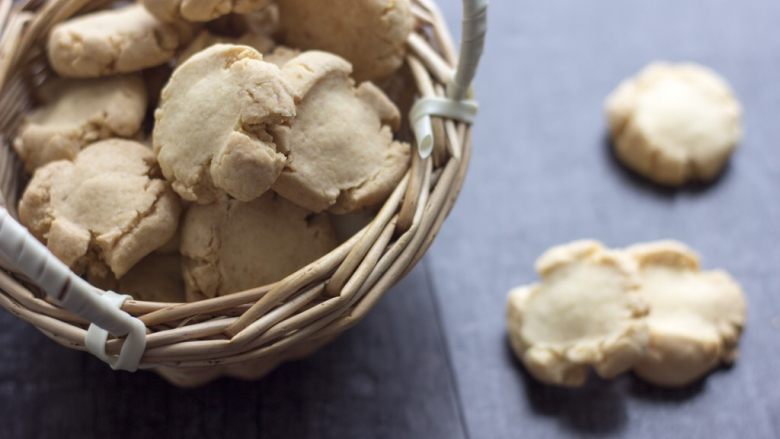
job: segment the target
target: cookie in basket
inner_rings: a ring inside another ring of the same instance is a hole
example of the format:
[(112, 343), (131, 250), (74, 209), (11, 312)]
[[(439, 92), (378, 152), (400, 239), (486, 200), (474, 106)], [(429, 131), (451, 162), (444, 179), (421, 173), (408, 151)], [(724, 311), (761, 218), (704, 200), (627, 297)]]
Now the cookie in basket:
[(188, 300), (192, 301), (224, 295), (268, 284), (280, 280), (289, 274), (324, 255), (338, 245), (328, 214), (312, 214), (271, 192), (261, 197), (246, 203), (223, 197), (212, 205), (193, 205), (186, 214), (182, 226), (181, 251), (184, 258), (184, 274)]
[(599, 243), (592, 241), (578, 241), (573, 243), (552, 248), (539, 258), (535, 266), (542, 279), (541, 283), (517, 288), (510, 293), (507, 309), (507, 323), (510, 342), (516, 354), (532, 376), (545, 383), (567, 386), (581, 386), (592, 367), (600, 377), (610, 378), (630, 369), (643, 354), (648, 338), (648, 329), (644, 317), (648, 312), (647, 305), (639, 295), (634, 262), (623, 253), (606, 249)]
[(320, 212), (327, 209), (336, 213), (346, 213), (377, 204), (386, 198), (406, 171), (410, 158), (410, 145), (393, 140), (393, 131), (399, 126), (400, 114), (394, 104), (372, 83), (365, 82), (356, 87), (350, 76), (351, 70), (350, 64), (342, 58), (325, 52), (311, 51), (303, 53), (285, 64), (282, 70), (298, 101), (297, 114), (290, 125), (282, 125), (274, 127), (279, 149), (289, 157), (283, 171), (273, 186), (274, 191), (311, 211)]
[(137, 300), (170, 303), (180, 303), (185, 301), (185, 291), (182, 273), (182, 262), (178, 251), (174, 253), (163, 253), (155, 252), (144, 258), (119, 280), (116, 291), (123, 294), (128, 294)]
[(272, 0), (141, 0), (142, 4), (155, 16), (159, 19), (168, 22), (180, 20), (186, 20), (192, 22), (203, 22), (210, 21), (231, 13), (244, 14), (263, 9), (271, 4)]
[(722, 363), (732, 363), (736, 357), (737, 345), (746, 317), (746, 302), (740, 286), (724, 271), (701, 272), (698, 257), (691, 249), (680, 243), (668, 241), (662, 241), (634, 246), (626, 250), (637, 260), (639, 267), (640, 293), (649, 304), (651, 311), (647, 318), (650, 334), (649, 346), (641, 361), (635, 367), (635, 373), (646, 380), (662, 386), (683, 386), (697, 380)]
[(360, 81), (384, 78), (396, 71), (402, 64), (406, 49), (406, 41), (413, 29), (415, 23), (409, 0), (333, 0), (328, 2), (325, 8), (320, 0), (279, 0), (280, 32), (283, 42), (290, 46), (308, 50), (313, 49), (328, 51), (342, 56), (352, 63), (354, 67), (355, 78)]
[(278, 149), (270, 129), (288, 122), (295, 114), (295, 104), (291, 90), (278, 67), (262, 60), (262, 55), (250, 47), (225, 44), (217, 44), (197, 53), (176, 69), (162, 93), (159, 107), (155, 113), (155, 124), (153, 132), (153, 145), (164, 175), (183, 199), (203, 204), (211, 203), (225, 193), (239, 200), (248, 201), (258, 197), (267, 191), (282, 171), (287, 159)]
[(134, 4), (115, 9), (95, 12), (73, 18), (54, 26), (49, 36), (47, 50), (49, 62), (56, 72), (65, 77), (96, 77), (137, 71), (165, 63), (171, 59), (177, 49), (192, 38), (193, 26), (184, 22), (164, 23), (154, 17), (141, 5)]
[(61, 260), (79, 274), (86, 272), (91, 276), (106, 278), (109, 272), (119, 279), (140, 260), (173, 237), (177, 228), (181, 204), (166, 181), (162, 180), (152, 151), (141, 143), (120, 139), (108, 139), (93, 144), (82, 150), (73, 161), (56, 161), (37, 169), (19, 204), (19, 220)]
[(139, 131), (145, 115), (147, 102), (147, 93), (143, 79), (137, 73), (104, 78), (88, 79), (63, 79), (53, 80), (45, 86), (46, 102), (26, 116), (20, 127), (18, 135), (14, 142), (14, 147), (29, 173), (40, 167), (55, 160), (72, 160), (81, 149), (92, 142), (111, 137), (131, 137)]

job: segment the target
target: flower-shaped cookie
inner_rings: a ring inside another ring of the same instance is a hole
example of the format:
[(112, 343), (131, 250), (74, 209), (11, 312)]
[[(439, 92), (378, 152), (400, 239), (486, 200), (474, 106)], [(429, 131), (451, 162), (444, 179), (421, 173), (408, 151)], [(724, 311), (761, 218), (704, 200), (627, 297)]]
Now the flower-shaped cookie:
[(337, 245), (335, 234), (327, 214), (314, 215), (271, 192), (250, 202), (245, 203), (223, 198), (210, 206), (193, 205), (187, 213), (183, 222), (181, 249), (184, 260), (184, 274), (188, 300), (193, 301), (237, 292), (275, 282), (325, 254)]
[(507, 312), (508, 333), (514, 351), (534, 377), (546, 383), (568, 386), (583, 385), (592, 366), (601, 377), (612, 377), (631, 368), (641, 356), (647, 343), (647, 326), (643, 318), (648, 312), (647, 307), (638, 294), (633, 261), (622, 253), (604, 249), (599, 243), (591, 241), (579, 241), (551, 249), (539, 258), (536, 268), (542, 278), (541, 284), (517, 288), (510, 293)]
[(618, 158), (627, 166), (642, 175), (658, 183), (676, 186), (695, 180), (712, 180), (721, 170), (741, 138), (741, 107), (727, 84), (715, 73), (701, 66), (690, 64), (675, 65), (658, 63), (647, 67), (635, 77), (622, 83), (607, 100), (606, 108), (608, 119)]
[(192, 37), (192, 29), (190, 25), (181, 23), (170, 24), (161, 22), (150, 14), (142, 5), (134, 4), (115, 9), (96, 12), (74, 18), (54, 26), (49, 36), (47, 47), (50, 64), (60, 75), (68, 77), (95, 77), (136, 71), (165, 63), (174, 55), (175, 50)]
[(87, 80), (61, 80), (55, 81), (47, 87), (47, 103), (27, 115), (14, 142), (14, 146), (28, 171), (32, 172), (39, 167), (56, 160), (72, 160), (81, 149), (92, 142), (111, 137), (130, 137), (137, 133), (142, 123), (146, 110), (147, 94), (144, 82), (140, 76), (134, 74)]
[(20, 221), (60, 259), (79, 274), (87, 270), (89, 275), (99, 278), (108, 277), (108, 268), (114, 276), (120, 278), (141, 259), (172, 238), (176, 231), (180, 209), (179, 201), (166, 182), (160, 178), (154, 155), (150, 149), (136, 142), (119, 139), (109, 139), (91, 145), (81, 151), (74, 161), (56, 161), (38, 169), (24, 193), (19, 206)]
[(350, 64), (340, 57), (323, 52), (311, 51), (300, 55), (285, 64), (282, 70), (298, 101), (297, 114), (290, 126), (278, 126), (274, 129), (280, 150), (288, 155), (288, 162), (272, 189), (299, 205), (316, 212), (328, 209), (337, 213), (349, 212), (381, 202), (392, 190), (407, 169), (410, 157), (410, 145), (393, 140), (393, 129), (398, 127), (400, 117), (397, 107), (372, 83), (363, 83), (356, 88), (350, 76)]
[(174, 21), (182, 19), (192, 22), (201, 22), (210, 21), (220, 17), (231, 13), (244, 14), (259, 10), (271, 4), (271, 0), (142, 0), (143, 5), (155, 16), (159, 19), (168, 22)]
[(681, 243), (665, 241), (633, 246), (626, 250), (637, 260), (639, 266), (640, 294), (649, 303), (651, 310), (647, 318), (650, 334), (649, 347), (641, 362), (635, 367), (635, 372), (644, 379), (656, 384), (668, 386), (682, 386), (697, 380), (722, 362), (730, 363), (735, 359), (737, 344), (746, 316), (746, 303), (740, 287), (727, 273), (720, 271), (701, 272), (696, 254)]
[(281, 34), (285, 44), (303, 49), (318, 49), (338, 54), (354, 64), (355, 78), (359, 81), (380, 79), (388, 76), (398, 69), (403, 62), (406, 41), (414, 26), (414, 21), (409, 0), (332, 0), (327, 2), (326, 8), (320, 0), (279, 0)]
[(162, 93), (160, 105), (155, 114), (156, 121), (153, 133), (154, 148), (164, 175), (184, 199), (204, 204), (214, 202), (224, 192), (237, 199), (247, 201), (258, 197), (268, 190), (281, 172), (286, 162), (285, 155), (277, 151), (276, 144), (269, 130), (289, 121), (295, 114), (295, 106), (292, 94), (278, 67), (263, 61), (258, 51), (246, 46), (218, 44), (197, 53), (176, 69)]

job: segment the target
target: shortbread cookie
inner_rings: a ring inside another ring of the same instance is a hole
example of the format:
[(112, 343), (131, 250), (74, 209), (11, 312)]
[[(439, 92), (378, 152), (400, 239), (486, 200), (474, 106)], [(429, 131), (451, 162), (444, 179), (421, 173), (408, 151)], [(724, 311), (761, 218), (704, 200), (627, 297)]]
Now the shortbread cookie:
[(583, 384), (591, 367), (602, 377), (610, 378), (631, 368), (642, 355), (648, 339), (647, 326), (643, 318), (648, 312), (647, 307), (638, 294), (633, 261), (622, 253), (608, 250), (594, 241), (579, 241), (551, 249), (539, 258), (536, 268), (542, 279), (541, 283), (515, 289), (510, 293), (507, 312), (508, 332), (512, 347), (531, 375), (545, 383), (567, 386), (579, 386)]
[(181, 64), (196, 53), (216, 44), (232, 44), (250, 46), (262, 54), (268, 53), (272, 51), (275, 45), (274, 41), (266, 35), (262, 34), (249, 32), (244, 34), (239, 37), (233, 37), (218, 35), (203, 29), (177, 57), (177, 63)]
[(288, 162), (273, 187), (275, 191), (299, 205), (316, 212), (328, 209), (336, 213), (345, 213), (376, 204), (385, 199), (403, 175), (408, 166), (410, 155), (409, 144), (393, 141), (393, 129), (398, 127), (400, 117), (397, 107), (372, 83), (362, 83), (357, 89), (349, 75), (351, 70), (348, 62), (337, 56), (323, 52), (311, 51), (304, 53), (285, 64), (282, 70), (298, 101), (297, 114), (290, 126), (278, 126), (274, 128), (280, 150), (288, 155)]
[(184, 257), (184, 274), (188, 300), (192, 301), (224, 295), (268, 284), (279, 280), (325, 254), (336, 246), (335, 234), (327, 214), (314, 215), (274, 194), (270, 193), (247, 203), (222, 198), (210, 206), (193, 205), (186, 215), (183, 223), (181, 251)]
[(29, 173), (40, 167), (55, 160), (72, 160), (83, 147), (95, 141), (111, 137), (131, 137), (139, 131), (146, 111), (147, 95), (144, 83), (140, 76), (134, 74), (105, 78), (82, 80), (56, 80), (46, 87), (47, 102), (26, 116), (13, 145)]
[(647, 319), (650, 332), (649, 348), (642, 360), (635, 368), (636, 373), (645, 380), (663, 386), (682, 386), (697, 380), (722, 363), (731, 363), (736, 357), (738, 339), (746, 318), (746, 302), (740, 287), (727, 273), (720, 271), (701, 272), (696, 253), (680, 243), (664, 241), (630, 247), (627, 251), (639, 262), (640, 293), (652, 308)]
[(182, 23), (170, 24), (163, 23), (148, 13), (144, 7), (136, 3), (121, 8), (96, 12), (77, 17), (56, 25), (50, 33), (47, 47), (49, 61), (56, 72), (65, 77), (95, 77), (135, 71), (165, 63), (174, 55), (175, 50), (191, 37), (192, 30), (190, 26)]
[(658, 183), (677, 186), (693, 181), (708, 181), (716, 177), (722, 169), (741, 138), (741, 107), (728, 85), (715, 73), (704, 67), (693, 64), (668, 64), (656, 63), (647, 67), (635, 77), (622, 83), (607, 100), (606, 109), (617, 156), (625, 165), (640, 174)]
[(20, 221), (60, 259), (79, 274), (85, 272), (94, 278), (106, 278), (109, 270), (119, 279), (141, 259), (172, 238), (177, 228), (180, 206), (179, 200), (170, 189), (168, 183), (161, 179), (152, 151), (140, 143), (119, 139), (109, 139), (91, 145), (81, 151), (73, 161), (56, 161), (38, 169), (24, 193), (19, 206)]
[(271, 4), (271, 0), (142, 0), (143, 5), (156, 17), (161, 20), (168, 22), (180, 20), (186, 20), (192, 22), (200, 22), (211, 21), (227, 14), (233, 13), (244, 14), (259, 10)]
[(355, 72), (355, 78), (359, 81), (380, 79), (389, 76), (402, 65), (405, 53), (406, 41), (413, 29), (414, 23), (409, 0), (333, 0), (328, 2), (325, 8), (320, 0), (279, 0), (281, 36), (285, 44), (303, 49), (317, 49), (334, 53), (345, 58), (353, 64)]
[(281, 172), (286, 162), (286, 156), (277, 150), (276, 143), (268, 129), (288, 122), (295, 114), (295, 104), (289, 88), (277, 66), (263, 61), (261, 54), (247, 46), (217, 44), (197, 53), (176, 69), (162, 93), (160, 106), (155, 113), (156, 122), (153, 133), (153, 143), (163, 173), (178, 194), (187, 200), (205, 204), (215, 201), (221, 193), (226, 193), (239, 200), (248, 201), (258, 197), (268, 190)]

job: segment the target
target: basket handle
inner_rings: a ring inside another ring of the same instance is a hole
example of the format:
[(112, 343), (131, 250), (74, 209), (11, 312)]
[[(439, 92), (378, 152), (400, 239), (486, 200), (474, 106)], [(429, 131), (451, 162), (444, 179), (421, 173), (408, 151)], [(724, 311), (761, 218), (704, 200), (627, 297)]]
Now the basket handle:
[(463, 5), (462, 37), (458, 65), (451, 81), (447, 86), (447, 97), (441, 97), (429, 96), (418, 99), (411, 109), (409, 116), (416, 140), (418, 153), (422, 159), (426, 159), (431, 155), (433, 148), (433, 131), (431, 117), (435, 116), (462, 121), (471, 124), (475, 119), (478, 109), (477, 103), (473, 100), (469, 99), (471, 84), (476, 74), (477, 68), (483, 52), (487, 27), (487, 16), (488, 0), (464, 0)]
[[(131, 316), (120, 309), (126, 297), (112, 292), (102, 293), (74, 273), (21, 225), (13, 219), (4, 207), (0, 207), (0, 255), (41, 288), (52, 301), (79, 316), (92, 323), (87, 333), (85, 341), (88, 350), (109, 364), (114, 369), (133, 371), (137, 369), (145, 349), (146, 339), (146, 327), (140, 320)], [(105, 340), (109, 332), (118, 337), (127, 336), (118, 357), (109, 357), (104, 353)]]

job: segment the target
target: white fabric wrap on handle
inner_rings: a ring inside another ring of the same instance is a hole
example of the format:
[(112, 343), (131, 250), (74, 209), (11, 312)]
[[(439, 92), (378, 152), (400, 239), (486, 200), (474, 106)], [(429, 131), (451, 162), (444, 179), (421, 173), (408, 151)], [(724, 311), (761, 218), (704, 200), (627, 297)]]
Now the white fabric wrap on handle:
[(463, 0), (463, 23), (460, 54), (457, 68), (452, 81), (447, 85), (447, 98), (433, 97), (424, 97), (418, 100), (412, 108), (409, 116), (417, 143), (418, 152), (421, 158), (427, 158), (432, 153), (433, 143), (433, 131), (431, 123), (431, 116), (438, 116), (462, 121), (468, 123), (473, 123), (478, 107), (475, 101), (468, 100), (471, 84), (476, 74), (477, 68), (484, 48), (487, 25), (487, 16), (488, 0)]
[[(39, 286), (51, 300), (68, 310), (92, 323), (87, 333), (85, 344), (89, 351), (108, 363), (112, 368), (130, 371), (137, 370), (144, 352), (146, 343), (146, 327), (140, 320), (131, 316), (120, 309), (126, 297), (110, 292), (103, 294), (84, 280), (72, 272), (22, 226), (11, 217), (5, 208), (0, 207), (0, 252), (5, 260)], [(126, 338), (118, 357), (110, 357), (105, 354), (105, 343), (108, 333)]]

